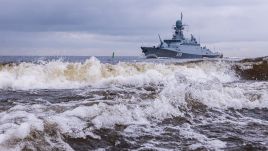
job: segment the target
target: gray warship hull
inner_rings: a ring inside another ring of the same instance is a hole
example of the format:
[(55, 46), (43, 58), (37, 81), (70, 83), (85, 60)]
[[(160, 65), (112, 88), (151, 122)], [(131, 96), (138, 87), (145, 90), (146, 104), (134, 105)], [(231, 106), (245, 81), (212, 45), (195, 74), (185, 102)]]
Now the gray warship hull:
[(205, 46), (201, 46), (199, 42), (198, 43), (196, 39), (191, 33), (191, 38), (185, 38), (183, 33), (184, 27), (187, 25), (182, 24), (182, 12), (181, 14), (181, 19), (176, 21), (176, 25), (174, 27), (175, 32), (174, 33), (172, 37), (172, 39), (167, 39), (163, 41), (159, 35), (160, 44), (158, 46), (148, 47), (141, 47), (142, 51), (146, 57), (147, 58), (156, 58), (160, 57), (177, 58), (184, 58), (188, 59), (195, 58), (222, 58), (224, 54), (217, 52), (213, 52)]
[(150, 47), (141, 47), (142, 51), (146, 57), (147, 58), (157, 58), (161, 57), (170, 58), (190, 59), (195, 58), (221, 58), (224, 56), (221, 54), (205, 54), (207, 55), (199, 54), (193, 54), (185, 52), (181, 52), (167, 49), (162, 48)]

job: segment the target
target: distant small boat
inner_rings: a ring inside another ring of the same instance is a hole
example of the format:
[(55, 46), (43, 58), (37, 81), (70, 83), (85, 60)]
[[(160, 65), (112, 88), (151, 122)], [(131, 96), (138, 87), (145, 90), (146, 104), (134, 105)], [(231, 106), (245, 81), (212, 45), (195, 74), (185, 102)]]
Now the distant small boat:
[(112, 58), (115, 58), (115, 52), (112, 53)]

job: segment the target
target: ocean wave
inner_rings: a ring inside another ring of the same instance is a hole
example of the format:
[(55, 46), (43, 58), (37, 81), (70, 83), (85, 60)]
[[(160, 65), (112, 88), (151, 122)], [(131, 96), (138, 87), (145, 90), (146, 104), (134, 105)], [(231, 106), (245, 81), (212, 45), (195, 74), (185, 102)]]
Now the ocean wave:
[[(150, 95), (146, 95), (142, 92), (138, 92), (144, 96), (137, 96), (143, 98), (150, 97), (155, 98), (163, 96), (169, 99), (180, 100), (184, 103), (187, 98), (190, 100), (196, 100), (209, 107), (226, 108), (232, 107), (241, 108), (268, 107), (265, 101), (268, 97), (266, 92), (267, 88), (263, 88), (257, 92), (253, 90), (260, 86), (262, 82), (240, 81), (243, 76), (237, 73), (241, 70), (233, 70), (244, 61), (235, 62), (208, 60), (179, 63), (169, 63), (139, 62), (134, 63), (124, 62), (120, 62), (116, 64), (101, 63), (98, 59), (92, 57), (83, 63), (73, 63), (58, 61), (42, 62), (38, 64), (31, 63), (9, 64), (1, 66), (0, 71), (0, 89), (5, 90), (26, 90), (59, 89), (88, 89), (98, 89), (103, 88), (110, 89), (109, 91), (105, 90), (108, 95), (100, 94), (102, 96), (106, 96), (111, 98), (119, 97), (118, 92), (112, 92), (110, 88), (120, 88), (123, 90), (127, 88), (134, 90), (137, 89), (142, 89), (150, 92)], [(261, 66), (260, 60), (252, 62)], [(132, 96), (127, 94), (131, 91), (129, 90), (123, 97)], [(244, 71), (252, 69), (245, 68)], [(263, 85), (267, 84), (264, 80)], [(265, 58), (261, 61), (265, 62)], [(244, 63), (248, 65), (248, 61)], [(156, 90), (159, 92), (154, 92)], [(114, 95), (109, 94), (114, 93)]]
[[(0, 150), (21, 150), (25, 149), (50, 150), (56, 149), (63, 150), (83, 149), (83, 145), (88, 149), (112, 149), (116, 150), (124, 148), (137, 149), (153, 149), (160, 150), (171, 147), (180, 150), (192, 150), (197, 149), (220, 150), (233, 143), (219, 136), (217, 138), (209, 137), (198, 128), (204, 124), (207, 129), (218, 127), (227, 129), (229, 125), (233, 127), (239, 125), (243, 128), (247, 126), (254, 130), (254, 126), (249, 126), (250, 122), (260, 123), (260, 127), (266, 127), (268, 123), (263, 120), (249, 117), (244, 115), (247, 111), (257, 109), (265, 114), (268, 107), (268, 83), (264, 81), (245, 81), (242, 76), (238, 74), (234, 66), (243, 64), (243, 62), (236, 62), (212, 60), (194, 61), (181, 63), (129, 62), (120, 62), (116, 64), (101, 63), (98, 59), (93, 57), (83, 63), (75, 63), (56, 61), (33, 63), (6, 64), (0, 66), (0, 91), (7, 97), (0, 98), (7, 100), (14, 99), (0, 113)], [(260, 141), (265, 144), (265, 136), (260, 136)], [(178, 140), (186, 146), (176, 144)], [(244, 142), (250, 141), (249, 137), (245, 138)]]
[[(177, 142), (178, 140), (186, 142), (190, 140), (194, 143), (186, 149), (191, 149), (206, 148), (212, 150), (220, 150), (226, 147), (226, 142), (218, 139), (207, 137), (206, 135), (196, 131), (195, 127), (201, 124), (212, 123), (222, 125), (223, 122), (234, 124), (246, 125), (250, 122), (260, 122), (261, 120), (245, 117), (239, 111), (245, 109), (264, 108), (268, 108), (267, 99), (267, 83), (263, 82), (243, 83), (230, 84), (224, 85), (220, 81), (214, 80), (205, 82), (202, 80), (195, 84), (181, 76), (177, 76), (164, 85), (151, 87), (162, 87), (158, 93), (156, 98), (140, 98), (143, 94), (150, 91), (154, 91), (153, 88), (140, 90), (145, 92), (139, 93), (139, 88), (131, 88), (137, 95), (125, 97), (130, 91), (122, 92), (125, 87), (114, 89), (112, 88), (116, 97), (91, 99), (86, 97), (92, 91), (87, 89), (76, 92), (86, 98), (74, 102), (75, 95), (69, 102), (54, 102), (49, 103), (44, 100), (39, 104), (32, 104), (31, 102), (14, 104), (14, 106), (0, 113), (0, 150), (12, 149), (17, 150), (29, 149), (46, 150), (58, 149), (63, 150), (83, 149), (75, 145), (84, 142), (86, 147), (92, 149), (96, 149), (100, 147), (105, 147), (114, 146), (114, 149), (134, 147), (133, 149), (141, 147), (145, 149), (153, 148), (160, 150), (164, 148), (158, 148), (150, 141), (152, 136), (154, 141), (165, 142), (162, 138), (168, 139), (168, 142)], [(94, 94), (102, 95), (108, 89), (95, 89)], [(169, 138), (165, 138), (165, 133), (177, 135), (175, 140)], [(252, 95), (260, 95), (259, 97), (249, 96)], [(261, 89), (256, 93), (256, 88)], [(114, 142), (114, 140), (120, 140), (120, 142)], [(144, 135), (150, 138), (143, 138)], [(261, 124), (266, 124), (262, 120)], [(142, 138), (144, 142), (139, 142)]]
[(262, 58), (249, 59), (245, 59), (238, 62), (234, 67), (234, 68), (236, 71), (241, 77), (242, 78), (248, 80), (268, 80), (268, 57), (260, 57)]
[(24, 90), (33, 89), (61, 89), (78, 88), (86, 86), (91, 86), (95, 85), (119, 83), (129, 85), (142, 85), (148, 83), (162, 83), (166, 81), (177, 73), (184, 75), (188, 79), (200, 81), (206, 81), (215, 78), (221, 81), (233, 81), (234, 77), (233, 74), (227, 74), (231, 72), (229, 65), (222, 62), (208, 62), (190, 63), (181, 65), (156, 63), (130, 63), (122, 62), (114, 65), (102, 63), (94, 57), (93, 57), (82, 63), (71, 63), (59, 61), (55, 61), (40, 63), (38, 64), (34, 63), (4, 64), (0, 65), (0, 89), (20, 89)]

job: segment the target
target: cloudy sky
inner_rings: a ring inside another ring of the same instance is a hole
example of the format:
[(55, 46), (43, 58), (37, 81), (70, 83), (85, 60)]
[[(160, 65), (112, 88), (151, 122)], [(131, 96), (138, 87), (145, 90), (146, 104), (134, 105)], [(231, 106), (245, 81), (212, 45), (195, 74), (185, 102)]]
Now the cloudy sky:
[(0, 55), (87, 55), (104, 56), (111, 55), (114, 50), (117, 55), (131, 56), (129, 55), (141, 55), (140, 46), (150, 46), (158, 44), (158, 39), (157, 34), (159, 33), (163, 39), (171, 38), (173, 31), (171, 27), (179, 17), (181, 10), (184, 15), (184, 23), (188, 25), (185, 32), (186, 35), (193, 33), (200, 42), (213, 50), (220, 50), (225, 56), (248, 57), (252, 57), (268, 55), (268, 0), (0, 0)]

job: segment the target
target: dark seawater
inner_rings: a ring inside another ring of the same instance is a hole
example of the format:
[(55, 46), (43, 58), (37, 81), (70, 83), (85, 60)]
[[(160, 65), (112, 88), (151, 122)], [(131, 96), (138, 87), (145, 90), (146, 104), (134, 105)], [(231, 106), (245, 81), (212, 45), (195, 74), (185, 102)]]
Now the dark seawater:
[(118, 150), (194, 150), (198, 151), (215, 150), (240, 151), (256, 150), (264, 151), (268, 150), (268, 57), (249, 59), (206, 59), (198, 60), (154, 59), (147, 60), (141, 57), (117, 57), (113, 59), (108, 57), (0, 57), (0, 150)]

